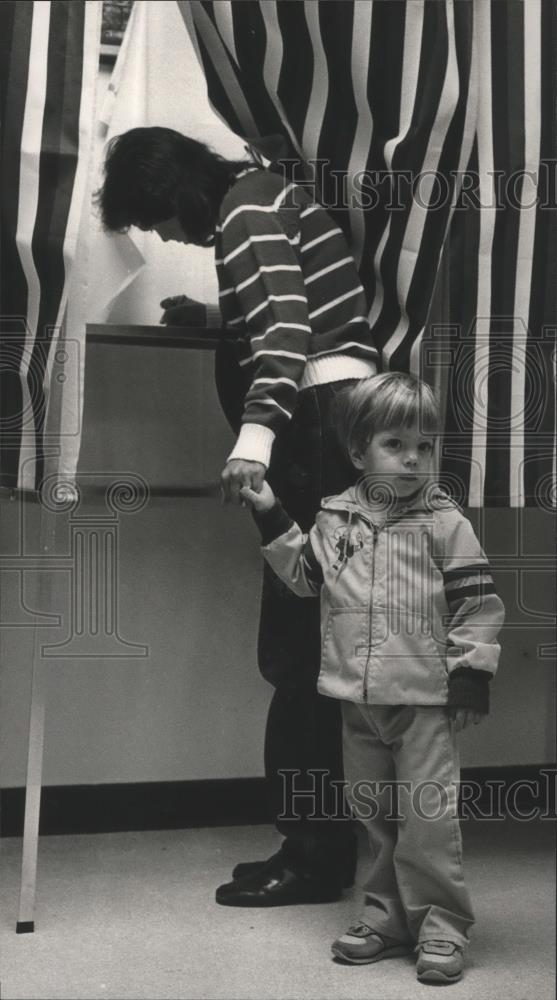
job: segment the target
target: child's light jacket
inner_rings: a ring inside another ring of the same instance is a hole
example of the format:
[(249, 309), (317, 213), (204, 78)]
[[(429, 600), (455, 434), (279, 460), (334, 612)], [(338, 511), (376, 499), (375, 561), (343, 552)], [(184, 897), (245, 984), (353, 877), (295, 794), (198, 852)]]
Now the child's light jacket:
[(504, 619), (504, 607), (496, 593), (489, 565), (469, 521), (448, 496), (436, 487), (425, 489), (411, 505), (392, 513), (382, 525), (375, 524), (356, 486), (339, 496), (325, 499), (310, 534), (305, 536), (294, 522), (278, 537), (261, 549), (276, 574), (299, 596), (312, 596), (320, 592), (322, 651), (318, 688), (325, 695), (360, 703), (383, 704), (439, 705), (447, 703), (449, 673), (460, 667), (496, 673), (500, 649), (496, 638)]

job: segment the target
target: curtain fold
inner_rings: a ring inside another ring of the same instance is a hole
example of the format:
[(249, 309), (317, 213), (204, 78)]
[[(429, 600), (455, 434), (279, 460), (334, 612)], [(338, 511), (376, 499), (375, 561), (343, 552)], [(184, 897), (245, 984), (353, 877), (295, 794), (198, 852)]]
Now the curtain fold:
[[(554, 264), (547, 259), (555, 239), (554, 173), (549, 164), (555, 157), (555, 49), (557, 42), (554, 0), (411, 0), (312, 0), (308, 2), (177, 0), (205, 74), (211, 103), (229, 126), (302, 182), (314, 184), (316, 195), (345, 231), (368, 296), (370, 322), (386, 368), (424, 372), (424, 354), (437, 357), (447, 398), (441, 473), (465, 506), (554, 504), (555, 443), (554, 348), (556, 318)], [(434, 297), (445, 305), (441, 316), (432, 317), (431, 306), (437, 281), (448, 282), (447, 292)], [(493, 190), (501, 183), (503, 207), (493, 207)], [(438, 269), (444, 251), (446, 267)]]
[(450, 357), (443, 469), (452, 480), (462, 484), (462, 500), (472, 506), (514, 506), (535, 505), (555, 509), (555, 337), (557, 326), (557, 206), (555, 182), (557, 102), (557, 5), (551, 0), (509, 0), (505, 3), (476, 3), (476, 30), (480, 83), (476, 137), (465, 190), (456, 211), (448, 245), (448, 335), (445, 339), (446, 355)]
[[(2, 79), (2, 188), (1, 331), (0, 348), (0, 485), (35, 491), (43, 481), (46, 465), (53, 474), (63, 465), (70, 473), (74, 470), (79, 442), (82, 363), (85, 340), (85, 323), (60, 335), (67, 302), (69, 277), (75, 252), (82, 206), (87, 185), (99, 50), (101, 3), (33, 2), (4, 2), (0, 7), (0, 71)], [(72, 459), (64, 459), (63, 453), (70, 437)]]

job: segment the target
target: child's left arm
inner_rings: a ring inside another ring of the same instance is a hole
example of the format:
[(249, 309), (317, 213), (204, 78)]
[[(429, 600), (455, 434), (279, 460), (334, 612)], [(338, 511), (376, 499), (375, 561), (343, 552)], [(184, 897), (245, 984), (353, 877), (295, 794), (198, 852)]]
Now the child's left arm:
[(445, 538), (442, 572), (449, 615), (447, 642), (447, 668), (449, 675), (448, 705), (450, 717), (456, 720), (458, 728), (464, 728), (470, 721), (475, 722), (489, 711), (489, 682), (497, 670), (500, 648), (497, 637), (504, 620), (504, 606), (497, 593), (487, 558), (469, 521), (459, 513), (451, 522)]
[(323, 573), (316, 551), (319, 547), (319, 533), (315, 524), (309, 534), (304, 534), (296, 523), (290, 517), (277, 499), (268, 483), (265, 480), (259, 493), (245, 486), (239, 491), (243, 501), (251, 506), (255, 513), (255, 518), (262, 536), (262, 554), (275, 573), (298, 597), (313, 597), (318, 595), (323, 581)]

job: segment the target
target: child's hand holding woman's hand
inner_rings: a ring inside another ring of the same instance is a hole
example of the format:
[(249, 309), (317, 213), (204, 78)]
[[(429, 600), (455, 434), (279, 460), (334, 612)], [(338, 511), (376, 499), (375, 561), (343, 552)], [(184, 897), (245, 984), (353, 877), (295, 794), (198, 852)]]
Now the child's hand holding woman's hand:
[(241, 487), (239, 496), (251, 506), (259, 513), (264, 513), (270, 510), (275, 505), (275, 496), (268, 482), (264, 479), (260, 493), (256, 492), (249, 487)]

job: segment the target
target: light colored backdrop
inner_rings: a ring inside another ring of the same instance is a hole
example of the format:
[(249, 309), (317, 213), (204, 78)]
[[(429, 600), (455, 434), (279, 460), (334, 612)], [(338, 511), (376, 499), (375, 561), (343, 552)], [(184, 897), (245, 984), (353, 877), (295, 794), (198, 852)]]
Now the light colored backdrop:
[[(176, 3), (159, 0), (136, 0), (118, 61), (113, 71), (108, 67), (100, 67), (98, 93), (98, 120), (93, 187), (98, 185), (107, 140), (134, 127), (161, 126), (175, 129), (205, 143), (225, 157), (242, 159), (246, 156), (245, 143), (230, 131), (210, 107), (203, 74)], [(89, 220), (91, 253), (87, 277), (89, 290), (88, 321), (93, 322), (159, 323), (160, 315), (159, 300), (169, 295), (183, 293), (202, 301), (217, 301), (217, 286), (213, 251), (173, 244), (163, 244), (157, 236), (132, 230), (129, 236), (103, 235), (94, 212)], [(136, 269), (142, 255), (146, 265), (136, 274)], [(137, 276), (123, 287), (133, 273)]]

